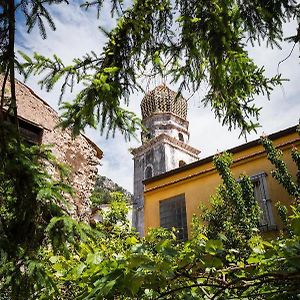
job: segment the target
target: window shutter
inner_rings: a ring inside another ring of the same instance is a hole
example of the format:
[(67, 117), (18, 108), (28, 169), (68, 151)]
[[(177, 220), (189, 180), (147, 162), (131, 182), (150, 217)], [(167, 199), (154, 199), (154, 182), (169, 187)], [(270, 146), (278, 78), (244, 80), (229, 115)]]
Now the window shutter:
[(251, 179), (253, 181), (254, 187), (254, 195), (260, 206), (261, 207), (262, 213), (260, 221), (260, 226), (262, 231), (273, 230), (271, 229), (277, 228), (276, 227), (272, 210), (272, 206), (268, 191), (266, 177), (266, 173), (259, 173), (259, 174), (252, 176)]

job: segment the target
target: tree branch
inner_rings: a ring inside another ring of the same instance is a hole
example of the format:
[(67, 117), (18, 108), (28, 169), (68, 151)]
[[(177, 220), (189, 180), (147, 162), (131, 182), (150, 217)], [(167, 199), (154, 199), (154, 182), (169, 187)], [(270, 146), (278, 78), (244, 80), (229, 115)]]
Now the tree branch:
[(18, 119), (17, 104), (15, 86), (15, 53), (14, 49), (15, 43), (15, 7), (14, 0), (9, 0), (8, 2), (9, 20), (9, 34), (8, 55), (8, 64), (10, 79), (11, 102), (10, 105), (13, 111), (14, 121), (16, 127), (17, 133), (17, 139), (19, 145), (20, 143), (20, 139), (19, 124)]

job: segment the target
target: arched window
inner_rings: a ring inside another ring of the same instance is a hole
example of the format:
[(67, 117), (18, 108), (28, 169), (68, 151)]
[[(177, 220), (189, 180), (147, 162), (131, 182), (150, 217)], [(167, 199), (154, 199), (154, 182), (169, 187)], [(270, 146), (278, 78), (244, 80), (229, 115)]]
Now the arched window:
[(178, 136), (179, 140), (183, 142), (184, 142), (184, 138), (182, 133), (179, 133)]
[(179, 167), (181, 167), (187, 164), (186, 163), (186, 162), (182, 160), (180, 160), (179, 163)]
[(153, 167), (150, 165), (148, 165), (145, 170), (144, 177), (146, 179), (151, 178), (153, 175)]

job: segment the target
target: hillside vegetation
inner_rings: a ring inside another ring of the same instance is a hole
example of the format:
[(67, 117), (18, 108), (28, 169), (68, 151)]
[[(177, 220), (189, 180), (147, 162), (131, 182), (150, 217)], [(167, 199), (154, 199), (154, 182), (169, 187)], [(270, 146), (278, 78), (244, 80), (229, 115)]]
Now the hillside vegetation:
[(112, 202), (113, 198), (111, 193), (115, 192), (119, 192), (123, 194), (125, 196), (126, 202), (131, 203), (132, 203), (132, 194), (122, 187), (110, 179), (105, 176), (98, 175), (95, 185), (95, 187), (91, 197), (92, 207), (96, 207), (102, 204), (108, 204)]

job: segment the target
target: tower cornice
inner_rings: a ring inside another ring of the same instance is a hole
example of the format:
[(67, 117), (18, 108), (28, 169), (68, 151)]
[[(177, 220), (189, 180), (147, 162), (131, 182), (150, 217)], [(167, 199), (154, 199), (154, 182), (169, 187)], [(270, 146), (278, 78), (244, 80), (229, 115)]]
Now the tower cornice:
[(139, 147), (135, 148), (131, 150), (131, 154), (135, 156), (139, 156), (142, 155), (155, 145), (157, 144), (164, 143), (168, 144), (192, 156), (196, 159), (200, 159), (198, 157), (201, 151), (179, 140), (164, 133), (163, 133), (158, 136), (150, 140)]
[(144, 123), (149, 120), (153, 118), (155, 118), (161, 116), (170, 116), (176, 118), (174, 119), (181, 122), (178, 123), (183, 123), (187, 125), (187, 126), (189, 125), (189, 121), (172, 112), (155, 112), (150, 115), (142, 119), (143, 124)]

